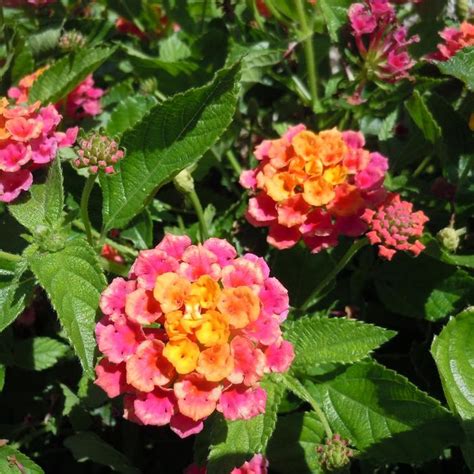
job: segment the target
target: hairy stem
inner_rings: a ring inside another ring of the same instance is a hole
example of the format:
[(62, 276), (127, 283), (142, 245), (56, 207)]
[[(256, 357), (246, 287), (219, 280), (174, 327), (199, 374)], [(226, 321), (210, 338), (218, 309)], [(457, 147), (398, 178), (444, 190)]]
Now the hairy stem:
[(0, 259), (12, 262), (16, 262), (20, 261), (22, 257), (19, 255), (14, 254), (4, 251), (0, 250)]
[(92, 230), (91, 224), (89, 216), (89, 201), (90, 197), (96, 178), (97, 174), (90, 174), (87, 179), (82, 193), (80, 205), (81, 218), (84, 225), (84, 228), (88, 242), (93, 246), (94, 245), (93, 241)]

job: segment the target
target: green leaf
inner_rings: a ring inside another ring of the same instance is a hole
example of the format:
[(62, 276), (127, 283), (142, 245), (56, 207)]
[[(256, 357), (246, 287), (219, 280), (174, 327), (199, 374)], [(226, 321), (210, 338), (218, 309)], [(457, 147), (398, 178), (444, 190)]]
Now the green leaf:
[(448, 446), (458, 444), (462, 439), (462, 433), (459, 425), (452, 415), (436, 400), (421, 391), (404, 377), (374, 362), (362, 362), (351, 366), (333, 378), (316, 383), (307, 382), (308, 389), (318, 401), (324, 411), (333, 430), (350, 440), (362, 453), (364, 457), (383, 462), (393, 462), (416, 463), (435, 458)]
[(140, 471), (132, 465), (126, 456), (117, 450), (94, 433), (86, 431), (69, 437), (64, 441), (64, 445), (71, 451), (76, 461), (81, 462), (88, 461), (109, 467), (114, 471), (125, 474), (139, 474)]
[(46, 291), (55, 309), (68, 337), (76, 352), (86, 373), (93, 376), (95, 342), (94, 333), (96, 314), (98, 308), (100, 294), (106, 284), (105, 279), (97, 261), (96, 254), (85, 240), (78, 238), (67, 242), (62, 250), (54, 253), (47, 253), (38, 251), (29, 256), (30, 267), (41, 285)]
[(64, 384), (60, 384), (64, 397), (64, 405), (62, 414), (68, 417), (75, 431), (87, 430), (91, 426), (93, 421), (91, 417), (83, 405), (80, 398), (68, 387)]
[(19, 451), (9, 446), (2, 446), (0, 449), (0, 472), (3, 474), (44, 474), (42, 468), (35, 463), (28, 457)]
[(230, 472), (233, 468), (241, 465), (255, 453), (264, 452), (275, 427), (277, 418), (278, 407), (284, 392), (284, 387), (280, 384), (275, 384), (270, 376), (262, 382), (262, 386), (267, 392), (267, 403), (265, 413), (247, 420), (226, 421), (222, 416), (216, 417), (212, 428), (210, 452), (208, 459), (207, 474), (220, 474), (226, 472)]
[(321, 9), (323, 15), (327, 26), (330, 37), (332, 41), (337, 41), (339, 29), (348, 22), (348, 9), (351, 3), (351, 0), (319, 0), (318, 4)]
[(5, 380), (5, 366), (0, 364), (0, 392), (2, 391), (4, 386)]
[(57, 61), (42, 74), (34, 83), (29, 94), (29, 101), (32, 103), (38, 100), (43, 104), (56, 103), (63, 98), (85, 79), (88, 75), (94, 71), (115, 52), (116, 47), (97, 47), (79, 50), (64, 57)]
[(397, 333), (373, 325), (354, 320), (338, 318), (304, 317), (286, 324), (285, 338), (293, 343), (296, 353), (296, 357), (292, 365), (295, 370), (311, 375), (316, 367), (325, 364), (346, 364), (363, 359), (375, 349), (392, 338)]
[(474, 308), (471, 307), (450, 320), (441, 332), (434, 340), (431, 351), (437, 365), (446, 398), (451, 409), (462, 418), (467, 440), (462, 447), (470, 469), (474, 471), (474, 347), (472, 343), (474, 336)]
[(385, 262), (377, 269), (374, 275), (376, 289), (381, 300), (390, 311), (410, 317), (419, 318), (424, 318), (431, 321), (436, 321), (459, 311), (466, 303), (474, 293), (474, 279), (465, 271), (422, 254), (415, 259), (401, 253), (391, 263)]
[(442, 73), (453, 76), (464, 82), (470, 90), (474, 91), (474, 76), (472, 72), (474, 69), (474, 47), (468, 47), (462, 49), (454, 56), (447, 61), (437, 63), (438, 68)]
[(25, 227), (33, 234), (37, 233), (40, 226), (45, 226), (51, 229), (57, 229), (62, 221), (64, 201), (63, 188), (63, 176), (60, 162), (57, 157), (49, 168), (48, 175), (46, 182), (39, 184), (34, 184), (30, 189), (29, 195), (26, 195), (9, 206), (10, 213)]
[(111, 136), (117, 136), (136, 125), (156, 103), (156, 100), (152, 97), (138, 95), (127, 97), (125, 100), (121, 101), (113, 111), (107, 124), (106, 129), (107, 134)]
[(178, 38), (176, 34), (164, 39), (159, 42), (159, 56), (162, 61), (171, 62), (176, 62), (187, 58), (191, 55), (191, 51), (187, 45)]
[(319, 462), (316, 450), (316, 446), (322, 442), (325, 437), (324, 428), (314, 413), (303, 413), (299, 412), (284, 416), (279, 417), (276, 426), (275, 430), (268, 444), (266, 455), (272, 470), (282, 474), (294, 473), (303, 474), (314, 474), (323, 472)]
[(32, 293), (34, 285), (34, 278), (29, 276), (26, 272), (27, 266), (25, 261), (20, 261), (16, 263), (3, 261), (0, 257), (0, 332), (12, 323), (25, 308), (26, 303)]
[(101, 177), (101, 184), (104, 196), (103, 205), (103, 220), (105, 229), (122, 228), (143, 209), (145, 203), (156, 190), (175, 176), (178, 172), (196, 162), (215, 142), (231, 122), (237, 102), (239, 64), (229, 68), (221, 70), (210, 84), (175, 96), (153, 108), (136, 127), (124, 135), (122, 142), (127, 151), (127, 157), (119, 163), (117, 173), (111, 176)]
[(121, 233), (121, 237), (132, 242), (137, 249), (147, 249), (151, 247), (153, 243), (153, 223), (149, 211), (145, 210), (131, 221), (131, 225)]
[(57, 340), (47, 337), (37, 337), (33, 338), (25, 339), (16, 342), (14, 347), (13, 356), (13, 361), (14, 365), (27, 370), (32, 370), (39, 371), (50, 368), (56, 364), (61, 357), (65, 355), (68, 350), (68, 346)]
[(412, 119), (421, 131), (422, 131), (425, 138), (432, 143), (437, 142), (441, 137), (443, 132), (430, 111), (423, 98), (418, 91), (414, 90), (412, 96), (405, 102), (405, 106)]

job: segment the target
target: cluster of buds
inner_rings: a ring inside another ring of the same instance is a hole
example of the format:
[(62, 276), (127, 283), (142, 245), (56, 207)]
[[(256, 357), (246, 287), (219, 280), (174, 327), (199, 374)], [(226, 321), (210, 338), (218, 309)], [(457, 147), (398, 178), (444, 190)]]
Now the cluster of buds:
[[(255, 454), (250, 460), (245, 462), (242, 466), (234, 468), (229, 474), (267, 474), (269, 464), (267, 459), (261, 454)], [(205, 466), (201, 467), (196, 465), (197, 464), (192, 464), (186, 468), (183, 474), (207, 474), (207, 470)]]
[(415, 63), (408, 52), (407, 47), (411, 44), (420, 40), (418, 36), (407, 37), (407, 28), (398, 24), (394, 7), (386, 0), (367, 0), (363, 3), (355, 3), (350, 6), (348, 15), (358, 51), (364, 62), (364, 79), (378, 79), (385, 82), (395, 82), (405, 78), (409, 78), (409, 72)]
[(120, 149), (116, 141), (106, 136), (96, 132), (92, 132), (87, 135), (78, 139), (77, 157), (73, 162), (76, 168), (87, 168), (91, 174), (96, 174), (100, 170), (108, 174), (114, 173), (114, 167), (124, 156), (124, 151)]
[(0, 101), (0, 201), (10, 202), (19, 196), (22, 191), (26, 191), (31, 187), (33, 180), (32, 171), (45, 166), (53, 160), (58, 148), (70, 146), (74, 143), (77, 135), (77, 127), (68, 129), (65, 133), (56, 131), (62, 117), (52, 105), (41, 107), (39, 102), (29, 105), (21, 105), (11, 106), (7, 98), (3, 97)]
[(313, 253), (336, 245), (340, 235), (355, 237), (362, 235), (368, 227), (361, 217), (367, 207), (372, 207), (382, 202), (386, 194), (383, 184), (389, 161), (378, 153), (372, 153), (364, 148), (365, 143), (364, 136), (359, 132), (349, 131), (341, 132), (335, 129), (314, 133), (301, 124), (291, 128), (279, 139), (263, 141), (254, 152), (260, 164), (254, 169), (242, 172), (239, 183), (256, 193), (250, 200), (246, 217), (251, 224), (261, 227), (269, 227), (268, 242), (279, 249), (289, 248), (302, 239)]
[(367, 236), (372, 245), (378, 245), (379, 249), (379, 255), (386, 259), (391, 260), (396, 251), (407, 251), (416, 256), (426, 247), (417, 239), (423, 234), (424, 224), (428, 221), (428, 217), (421, 211), (413, 212), (413, 204), (409, 202), (401, 200), (399, 194), (389, 194), (386, 200), (374, 210), (368, 208), (362, 217), (367, 223), (370, 229)]
[(102, 294), (100, 304), (104, 316), (96, 328), (98, 347), (104, 356), (96, 368), (96, 383), (112, 398), (124, 393), (124, 417), (139, 424), (162, 426), (168, 424), (181, 438), (202, 431), (204, 420), (217, 409), (227, 420), (248, 419), (264, 412), (266, 403), (266, 392), (259, 384), (265, 373), (287, 371), (294, 357), (293, 346), (283, 339), (280, 326), (287, 316), (289, 303), (287, 291), (276, 278), (270, 277), (268, 267), (263, 259), (250, 253), (238, 258), (235, 248), (225, 240), (212, 238), (200, 245), (191, 245), (190, 237), (168, 235), (153, 249), (142, 251), (133, 265), (128, 279), (116, 278)]
[(439, 61), (445, 61), (449, 59), (462, 49), (470, 46), (474, 46), (474, 24), (465, 21), (458, 28), (452, 27), (447, 27), (439, 33), (440, 37), (445, 41), (437, 46), (438, 51), (428, 56), (428, 59)]
[(320, 464), (325, 470), (330, 472), (342, 470), (346, 468), (354, 454), (353, 450), (349, 446), (349, 441), (341, 438), (336, 432), (331, 439), (327, 439), (325, 445), (319, 445), (316, 450), (320, 458)]
[(79, 49), (84, 47), (86, 43), (85, 37), (79, 31), (75, 30), (71, 30), (63, 33), (58, 42), (59, 48), (65, 52), (75, 51)]

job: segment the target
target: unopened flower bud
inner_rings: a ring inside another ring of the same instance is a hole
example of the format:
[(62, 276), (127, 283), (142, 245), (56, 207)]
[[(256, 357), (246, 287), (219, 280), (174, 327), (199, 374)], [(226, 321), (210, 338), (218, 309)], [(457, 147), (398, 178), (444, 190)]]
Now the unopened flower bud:
[(460, 237), (467, 231), (463, 228), (457, 230), (451, 227), (447, 227), (440, 230), (437, 235), (438, 240), (444, 248), (450, 252), (455, 252), (459, 246), (460, 242)]
[(194, 181), (190, 172), (188, 169), (184, 169), (179, 173), (175, 176), (174, 181), (175, 186), (178, 191), (184, 194), (188, 194), (194, 191)]
[(316, 450), (319, 455), (321, 465), (326, 471), (335, 472), (344, 470), (350, 462), (350, 458), (353, 457), (354, 453), (352, 449), (348, 447), (349, 441), (341, 438), (336, 432), (331, 439), (327, 439), (325, 444), (317, 446)]
[(77, 157), (73, 162), (76, 168), (88, 168), (90, 173), (95, 174), (100, 170), (104, 171), (105, 173), (110, 174), (114, 172), (114, 165), (120, 161), (124, 156), (124, 151), (120, 149), (116, 141), (104, 135), (94, 132), (92, 132), (85, 137), (78, 140), (79, 146), (77, 152)]
[(459, 20), (464, 20), (467, 18), (469, 11), (469, 0), (456, 0), (456, 6), (455, 4), (456, 12), (457, 17), (458, 15)]
[(156, 78), (154, 77), (149, 77), (140, 82), (139, 88), (139, 92), (143, 95), (151, 95), (156, 91), (158, 87), (158, 83)]
[(61, 50), (65, 52), (69, 52), (77, 50), (84, 47), (86, 42), (85, 38), (79, 31), (75, 30), (70, 30), (72, 31), (67, 31), (61, 36), (59, 40), (58, 45)]

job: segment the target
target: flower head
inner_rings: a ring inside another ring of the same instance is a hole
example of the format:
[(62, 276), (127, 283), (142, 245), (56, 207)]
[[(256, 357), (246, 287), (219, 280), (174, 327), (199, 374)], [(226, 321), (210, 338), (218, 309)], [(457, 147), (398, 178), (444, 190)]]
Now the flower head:
[(95, 174), (100, 170), (104, 171), (105, 173), (110, 174), (114, 172), (114, 167), (124, 156), (123, 150), (119, 149), (118, 145), (116, 141), (106, 136), (95, 132), (91, 132), (85, 137), (78, 139), (78, 149), (77, 153), (78, 157), (73, 163), (78, 168), (85, 168), (89, 169), (90, 173)]
[(76, 30), (70, 30), (63, 33), (58, 42), (58, 45), (60, 49), (66, 52), (74, 51), (84, 47), (86, 43), (86, 40), (82, 33)]
[(217, 410), (228, 419), (248, 419), (265, 411), (266, 393), (259, 383), (266, 372), (286, 372), (294, 356), (292, 345), (283, 339), (279, 324), (286, 318), (289, 303), (286, 289), (274, 278), (269, 276), (268, 267), (262, 259), (250, 253), (238, 258), (235, 248), (223, 239), (210, 238), (202, 245), (192, 245), (189, 237), (166, 235), (155, 249), (142, 251), (133, 265), (128, 280), (116, 278), (102, 294), (101, 306), (104, 316), (97, 326), (96, 333), (99, 349), (105, 356), (96, 368), (97, 384), (113, 397), (125, 392), (125, 418), (141, 424), (168, 425), (182, 437), (201, 431), (203, 420)]
[(10, 202), (17, 198), (21, 192), (29, 189), (33, 182), (32, 170), (45, 166), (53, 160), (59, 147), (71, 146), (74, 142), (77, 134), (77, 127), (69, 129), (64, 133), (55, 131), (62, 118), (53, 106), (40, 107), (39, 101), (32, 105), (10, 105), (7, 98), (2, 97), (0, 101), (0, 201)]
[(256, 192), (255, 196), (250, 199), (247, 214), (248, 221), (254, 225), (269, 227), (268, 243), (280, 249), (289, 248), (302, 238), (314, 253), (337, 244), (339, 235), (358, 236), (364, 233), (366, 225), (361, 219), (364, 210), (384, 197), (383, 181), (388, 167), (388, 160), (378, 153), (371, 153), (364, 148), (364, 138), (361, 133), (352, 131), (342, 132), (335, 129), (315, 133), (307, 130), (302, 124), (289, 129), (280, 139), (265, 140), (255, 149), (255, 154), (260, 163), (254, 170), (244, 171), (240, 180), (242, 185)]
[(440, 37), (445, 41), (437, 45), (438, 51), (428, 56), (429, 59), (440, 61), (445, 61), (449, 59), (453, 56), (460, 50), (466, 47), (474, 46), (474, 24), (465, 21), (458, 28), (452, 27), (447, 27), (439, 33)]
[[(234, 468), (229, 474), (267, 474), (269, 465), (268, 460), (261, 454), (255, 454), (250, 460), (245, 462), (242, 466)], [(197, 464), (192, 464), (186, 468), (183, 474), (206, 474), (207, 470), (205, 466), (201, 467), (196, 465)]]
[(364, 213), (362, 218), (369, 226), (370, 231), (366, 233), (371, 244), (379, 246), (379, 255), (390, 261), (397, 251), (407, 251), (416, 256), (426, 247), (417, 239), (423, 234), (424, 224), (430, 219), (421, 211), (413, 212), (413, 207), (412, 203), (401, 200), (399, 194), (390, 194), (385, 201), (374, 210), (368, 208)]

